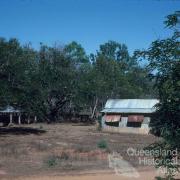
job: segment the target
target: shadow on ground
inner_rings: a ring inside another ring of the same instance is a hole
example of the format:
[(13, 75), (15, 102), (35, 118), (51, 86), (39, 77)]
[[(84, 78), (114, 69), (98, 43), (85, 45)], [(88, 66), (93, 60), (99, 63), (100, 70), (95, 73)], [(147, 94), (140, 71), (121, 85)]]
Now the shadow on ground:
[(72, 126), (91, 126), (95, 124), (93, 123), (79, 123), (75, 124), (72, 124)]
[(46, 132), (45, 130), (41, 130), (36, 128), (22, 127), (0, 127), (0, 135), (26, 135), (33, 134), (38, 135), (42, 134)]

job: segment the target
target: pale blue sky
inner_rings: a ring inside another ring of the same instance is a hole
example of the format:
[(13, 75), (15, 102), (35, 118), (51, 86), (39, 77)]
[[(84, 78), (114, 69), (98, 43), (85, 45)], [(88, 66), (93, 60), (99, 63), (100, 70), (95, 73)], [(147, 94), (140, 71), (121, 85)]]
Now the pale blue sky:
[(15, 37), (19, 39), (22, 44), (30, 41), (35, 48), (38, 48), (40, 42), (50, 45), (53, 45), (55, 41), (61, 44), (65, 44), (75, 40), (82, 44), (88, 54), (97, 50), (99, 45), (109, 40), (113, 40), (127, 44), (131, 53), (136, 49), (147, 48), (152, 41), (158, 38), (163, 38), (169, 35), (170, 31), (165, 29), (163, 23), (165, 16), (177, 10), (180, 10), (180, 0), (0, 0), (0, 36), (6, 38)]

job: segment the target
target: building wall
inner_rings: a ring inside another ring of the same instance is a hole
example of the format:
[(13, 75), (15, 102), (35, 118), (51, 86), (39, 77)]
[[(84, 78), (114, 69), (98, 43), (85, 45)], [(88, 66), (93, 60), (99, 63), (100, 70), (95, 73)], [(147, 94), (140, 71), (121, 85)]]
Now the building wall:
[(149, 129), (150, 117), (144, 117), (144, 121), (142, 123), (141, 128), (145, 129)]
[(121, 117), (121, 121), (119, 123), (119, 127), (126, 127), (127, 126), (128, 118), (129, 117)]
[(140, 128), (132, 127), (127, 127), (128, 118), (128, 114), (121, 114), (121, 121), (119, 123), (119, 127), (115, 127), (106, 125), (105, 120), (105, 116), (102, 117), (102, 125), (103, 131), (116, 132), (132, 133), (143, 134), (148, 134), (149, 132), (150, 115), (148, 114), (142, 114), (140, 115), (144, 115), (144, 119), (142, 123)]

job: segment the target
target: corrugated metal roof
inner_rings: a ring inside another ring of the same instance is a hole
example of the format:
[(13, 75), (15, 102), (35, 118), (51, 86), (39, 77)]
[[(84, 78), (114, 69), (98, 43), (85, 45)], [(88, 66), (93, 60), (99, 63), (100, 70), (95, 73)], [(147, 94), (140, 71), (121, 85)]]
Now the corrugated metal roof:
[(5, 109), (0, 111), (2, 113), (19, 113), (20, 111), (21, 110), (15, 109), (15, 108), (11, 106), (7, 106)]
[(151, 113), (155, 111), (155, 110), (154, 106), (160, 101), (157, 99), (110, 99), (106, 102), (105, 107), (102, 112), (122, 113)]

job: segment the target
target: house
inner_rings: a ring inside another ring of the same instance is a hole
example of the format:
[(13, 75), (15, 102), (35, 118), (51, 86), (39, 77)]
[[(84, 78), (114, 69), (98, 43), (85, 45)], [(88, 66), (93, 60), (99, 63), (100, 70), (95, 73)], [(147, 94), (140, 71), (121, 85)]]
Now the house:
[(102, 129), (105, 131), (121, 132), (134, 133), (140, 133), (145, 134), (149, 133), (150, 127), (149, 129), (149, 125), (152, 113), (156, 110), (155, 105), (160, 101), (157, 99), (110, 99), (105, 103), (105, 108), (101, 111), (102, 113)]

